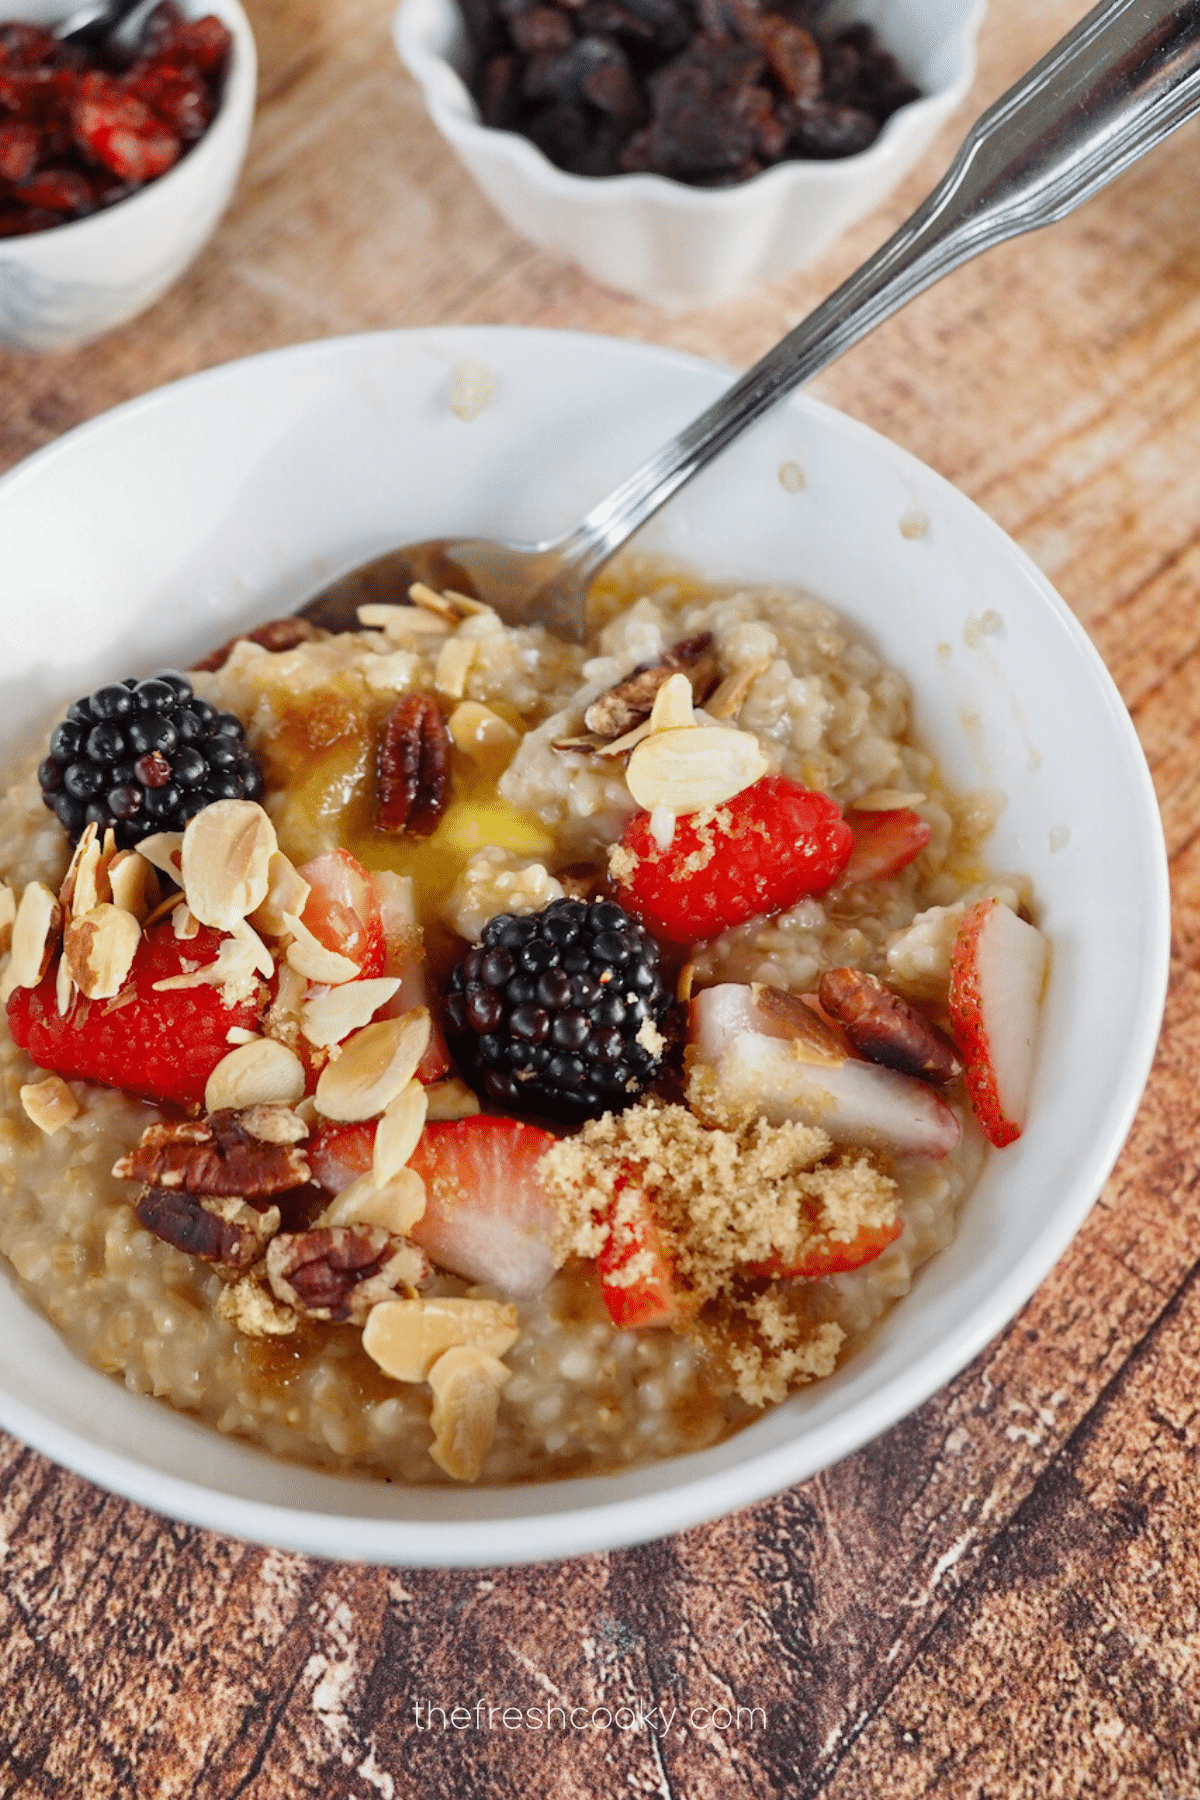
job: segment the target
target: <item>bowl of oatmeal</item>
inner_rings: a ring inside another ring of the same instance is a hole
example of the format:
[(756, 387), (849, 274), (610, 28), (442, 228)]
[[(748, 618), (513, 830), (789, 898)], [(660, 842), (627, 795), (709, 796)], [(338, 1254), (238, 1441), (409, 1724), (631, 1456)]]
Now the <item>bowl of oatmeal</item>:
[(826, 1466), (919, 1404), (1006, 1323), (1078, 1228), (1129, 1129), (1158, 1031), (1167, 944), (1165, 858), (1148, 775), (1130, 723), (1095, 652), (1049, 585), (984, 514), (903, 451), (812, 400), (793, 400), (682, 494), (599, 585), (592, 641), (581, 650), (507, 628), (450, 591), (394, 596), (337, 639), (276, 624), (328, 580), (393, 543), (462, 531), (531, 538), (561, 529), (722, 388), (725, 372), (670, 352), (564, 333), (458, 329), (382, 334), (273, 353), (158, 391), (66, 436), (0, 483), (12, 632), (1, 875), (14, 906), (0, 1110), (0, 1422), (53, 1457), (139, 1502), (212, 1528), (320, 1554), (402, 1563), (515, 1562), (644, 1540), (749, 1502)]

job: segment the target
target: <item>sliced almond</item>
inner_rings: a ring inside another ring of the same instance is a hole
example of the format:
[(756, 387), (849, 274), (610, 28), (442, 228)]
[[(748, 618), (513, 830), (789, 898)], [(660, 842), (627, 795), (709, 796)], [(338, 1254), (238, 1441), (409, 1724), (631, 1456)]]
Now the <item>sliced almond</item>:
[(512, 1374), (503, 1362), (471, 1346), (461, 1346), (446, 1350), (431, 1367), (428, 1378), (435, 1399), (430, 1417), (435, 1439), (429, 1451), (432, 1459), (456, 1480), (475, 1481), (482, 1472), (495, 1429), (500, 1391)]
[(17, 987), (36, 987), (47, 971), (60, 939), (64, 915), (62, 905), (44, 884), (34, 881), (26, 885), (14, 915), (11, 944), (11, 959), (0, 986), (0, 1001), (5, 1001)]
[(422, 1084), (413, 1079), (396, 1097), (385, 1110), (376, 1132), (373, 1154), (373, 1178), (380, 1185), (389, 1181), (408, 1163), (418, 1144), (426, 1121), (427, 1109), (426, 1093)]
[(391, 641), (402, 641), (415, 636), (427, 637), (444, 635), (453, 621), (420, 606), (395, 605), (383, 603), (370, 603), (358, 607), (358, 619), (365, 628), (382, 630)]
[(167, 875), (177, 886), (182, 885), (181, 862), (183, 834), (177, 832), (153, 833), (138, 842), (138, 852), (156, 869)]
[(80, 1107), (70, 1087), (61, 1077), (53, 1075), (37, 1083), (22, 1085), (19, 1090), (20, 1099), (27, 1116), (46, 1136), (51, 1136), (79, 1115)]
[(291, 934), (292, 942), (287, 946), (286, 959), (289, 966), (308, 979), (323, 985), (339, 985), (360, 977), (360, 967), (355, 961), (327, 948), (303, 923), (297, 915), (286, 912), (282, 915), (285, 932)]
[(69, 865), (59, 890), (59, 900), (65, 909), (88, 910), (86, 906), (76, 907), (76, 889), (80, 869), (86, 860), (98, 861), (101, 853), (98, 826), (91, 822), (84, 829), (76, 843)]
[(141, 927), (133, 915), (108, 902), (70, 920), (64, 939), (64, 956), (76, 986), (89, 999), (111, 999), (120, 991), (130, 971), (141, 937)]
[(505, 720), (487, 706), (475, 701), (462, 701), (447, 719), (447, 729), (456, 746), (472, 759), (488, 762), (502, 754), (514, 751), (520, 740), (520, 734)]
[(401, 986), (400, 977), (381, 977), (364, 980), (352, 980), (327, 992), (307, 998), (300, 1007), (301, 1031), (313, 1045), (326, 1046), (338, 1043), (371, 1020), (378, 1009), (395, 995)]
[(471, 1298), (431, 1297), (385, 1301), (373, 1308), (363, 1330), (363, 1348), (386, 1374), (399, 1381), (416, 1382), (427, 1380), (434, 1365), (447, 1349), (468, 1346), (488, 1357), (499, 1359), (515, 1341), (519, 1330), (516, 1306)]
[(311, 893), (311, 887), (282, 852), (277, 849), (269, 857), (267, 893), (262, 903), (250, 916), (250, 922), (259, 933), (274, 937), (284, 936), (287, 930), (285, 915), (301, 916)]
[(422, 1006), (399, 1017), (367, 1025), (347, 1040), (338, 1059), (328, 1065), (319, 1078), (315, 1096), (318, 1110), (326, 1117), (343, 1122), (365, 1121), (382, 1113), (413, 1078), (427, 1047), (430, 1033), (430, 1014)]
[(232, 1050), (214, 1069), (206, 1084), (204, 1100), (205, 1110), (210, 1113), (227, 1108), (238, 1110), (270, 1104), (290, 1105), (303, 1097), (305, 1086), (305, 1069), (295, 1053), (274, 1039), (261, 1038)]
[(712, 718), (719, 720), (736, 717), (740, 710), (754, 681), (771, 667), (771, 658), (765, 656), (732, 671), (721, 683), (705, 703), (705, 711)]
[(74, 981), (65, 957), (60, 957), (56, 973), (56, 1008), (60, 1017), (66, 1017), (72, 1006), (76, 990)]
[(227, 932), (254, 912), (268, 895), (270, 859), (277, 849), (276, 831), (267, 813), (257, 802), (230, 799), (213, 802), (189, 821), (183, 835), (181, 866), (185, 896), (192, 913), (204, 924)]
[(200, 927), (199, 922), (185, 902), (180, 901), (172, 910), (171, 919), (174, 936), (180, 941), (190, 941), (198, 935)]
[(108, 866), (107, 873), (112, 902), (143, 922), (158, 903), (161, 891), (157, 874), (152, 864), (136, 850), (123, 850), (117, 852)]
[(409, 598), (418, 606), (452, 623), (458, 623), (470, 616), (490, 610), (485, 604), (465, 595), (452, 590), (441, 592), (422, 582), (414, 582), (409, 589)]
[(686, 674), (678, 672), (668, 677), (657, 690), (649, 718), (651, 732), (692, 727), (694, 723), (694, 709), (692, 687)]
[(424, 1215), (426, 1204), (425, 1182), (414, 1170), (402, 1168), (388, 1181), (380, 1186), (369, 1173), (359, 1178), (340, 1193), (322, 1215), (320, 1222), (323, 1226), (362, 1224), (378, 1225), (395, 1236), (404, 1237)]
[(16, 916), (16, 898), (13, 888), (6, 882), (0, 880), (0, 954), (6, 952), (11, 945), (13, 924)]
[(638, 804), (650, 812), (660, 808), (680, 815), (709, 810), (734, 796), (766, 774), (771, 766), (754, 734), (720, 727), (695, 728), (656, 731), (633, 750), (626, 772), (629, 790)]
[(920, 805), (928, 798), (923, 791), (908, 791), (882, 788), (872, 790), (853, 802), (854, 809), (858, 811), (873, 811), (877, 812), (912, 809)]
[(94, 840), (80, 861), (76, 873), (73, 892), (70, 902), (71, 911), (76, 915), (83, 915), (93, 911), (102, 904), (111, 903), (111, 889), (107, 872), (107, 865), (100, 842)]
[(595, 751), (596, 755), (603, 758), (614, 758), (626, 755), (637, 745), (650, 735), (653, 728), (649, 717), (623, 735), (607, 743), (599, 744)]
[(239, 1121), (243, 1129), (261, 1142), (277, 1144), (291, 1144), (301, 1141), (309, 1135), (309, 1124), (291, 1108), (278, 1104), (262, 1104), (249, 1107), (242, 1112)]
[(427, 1111), (426, 1122), (440, 1122), (453, 1121), (477, 1115), (482, 1109), (477, 1095), (459, 1077), (451, 1076), (429, 1086), (425, 1090)]
[(468, 675), (478, 653), (478, 641), (455, 636), (447, 640), (440, 650), (435, 667), (434, 682), (440, 691), (453, 698), (461, 698), (464, 694)]
[(221, 940), (216, 959), (199, 970), (154, 982), (154, 991), (184, 990), (208, 985), (220, 987), (225, 1003), (230, 1007), (249, 1002), (256, 997), (259, 977), (269, 978), (274, 973), (274, 963), (268, 948), (245, 921), (238, 921), (235, 929)]

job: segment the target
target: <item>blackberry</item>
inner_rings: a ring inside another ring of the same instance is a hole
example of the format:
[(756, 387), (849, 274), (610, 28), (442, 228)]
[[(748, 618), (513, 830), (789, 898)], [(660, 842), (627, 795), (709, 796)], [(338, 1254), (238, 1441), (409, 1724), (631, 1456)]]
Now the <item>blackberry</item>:
[(487, 924), (480, 944), (471, 949), (452, 973), (446, 1018), (466, 1063), (474, 1069), (486, 1094), (507, 1108), (578, 1119), (620, 1110), (639, 1098), (656, 1074), (663, 1054), (657, 1027), (671, 1001), (658, 975), (659, 949), (646, 930), (615, 903), (563, 899), (530, 916), (498, 915)]
[(263, 776), (246, 745), (242, 721), (195, 696), (186, 676), (167, 669), (146, 680), (132, 677), (103, 687), (73, 704), (51, 734), (48, 754), (37, 770), (45, 806), (54, 811), (73, 842), (90, 823), (114, 830), (117, 844), (126, 849), (152, 833), (182, 829), (194, 815), (217, 799), (262, 797)]

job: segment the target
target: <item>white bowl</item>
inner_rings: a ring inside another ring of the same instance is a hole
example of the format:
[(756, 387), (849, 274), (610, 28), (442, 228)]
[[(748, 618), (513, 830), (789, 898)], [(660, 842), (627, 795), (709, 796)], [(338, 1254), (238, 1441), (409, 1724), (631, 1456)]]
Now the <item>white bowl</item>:
[(889, 118), (875, 143), (863, 153), (835, 161), (786, 161), (735, 187), (709, 191), (650, 174), (590, 178), (564, 173), (524, 136), (484, 127), (464, 80), (470, 56), (456, 0), (402, 0), (393, 20), (397, 50), (419, 84), (436, 126), (510, 225), (539, 245), (574, 261), (599, 282), (666, 307), (698, 306), (722, 300), (813, 262), (846, 227), (874, 208), (912, 167), (936, 131), (965, 96), (973, 74), (975, 37), (987, 0), (839, 0), (832, 13), (871, 24), (924, 96)]
[[(957, 1239), (919, 1274), (915, 1288), (844, 1367), (717, 1447), (625, 1474), (497, 1489), (445, 1491), (334, 1477), (274, 1460), (84, 1367), (9, 1281), (0, 1278), (0, 1424), (61, 1462), (153, 1508), (225, 1532), (325, 1555), (405, 1564), (484, 1564), (552, 1557), (646, 1540), (746, 1504), (807, 1476), (881, 1432), (957, 1372), (1010, 1318), (1059, 1256), (1092, 1204), (1129, 1127), (1150, 1064), (1166, 985), (1168, 926), (1165, 852), (1151, 783), (1130, 720), (1094, 648), (1048, 583), (994, 523), (936, 474), (860, 424), (803, 397), (780, 408), (672, 501), (643, 540), (712, 574), (800, 582), (858, 622), (915, 687), (917, 729), (956, 786), (999, 785), (1010, 798), (988, 850), (993, 868), (1029, 871), (1053, 955), (1029, 1126), (1019, 1143), (993, 1156), (965, 1206)], [(64, 436), (0, 481), (6, 737), (28, 743), (52, 709), (105, 679), (192, 658), (237, 629), (292, 608), (332, 577), (394, 543), (459, 532), (536, 537), (564, 528), (725, 387), (727, 372), (669, 351), (578, 334), (460, 327), (319, 342), (222, 367), (138, 399)], [(468, 424), (450, 409), (457, 371), (481, 363), (492, 375), (492, 401)], [(777, 478), (784, 463), (804, 473), (798, 493)]]
[[(64, 350), (84, 345), (133, 317), (158, 299), (199, 253), (212, 234), (231, 197), (242, 166), (253, 119), (256, 87), (256, 51), (251, 27), (239, 0), (183, 0), (183, 11), (192, 18), (215, 12), (231, 30), (234, 41), (220, 109), (203, 138), (168, 172), (127, 199), (90, 216), (27, 236), (0, 240), (0, 347), (36, 352)], [(68, 0), (21, 0), (7, 16), (38, 24), (53, 22), (70, 10)]]

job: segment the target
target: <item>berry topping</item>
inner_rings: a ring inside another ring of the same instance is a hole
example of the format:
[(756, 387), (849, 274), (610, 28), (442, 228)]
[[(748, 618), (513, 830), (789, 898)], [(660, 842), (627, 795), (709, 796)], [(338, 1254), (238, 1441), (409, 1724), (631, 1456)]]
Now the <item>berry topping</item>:
[(182, 829), (193, 816), (215, 800), (237, 798), (260, 799), (264, 779), (245, 742), (243, 725), (232, 713), (220, 713), (194, 694), (188, 679), (174, 671), (162, 671), (153, 678), (106, 685), (72, 705), (50, 736), (49, 753), (37, 771), (45, 803), (57, 816), (73, 842), (91, 822), (102, 831), (112, 827), (119, 845), (127, 849), (152, 833)]
[(711, 811), (678, 817), (669, 846), (661, 848), (652, 833), (649, 813), (634, 815), (612, 857), (610, 869), (628, 907), (658, 937), (684, 945), (704, 940), (753, 917), (784, 911), (807, 895), (825, 892), (836, 880), (849, 859), (855, 840), (837, 805), (825, 795), (808, 790), (783, 775), (767, 775)]
[(113, 1002), (77, 1000), (65, 1016), (59, 1013), (56, 997), (57, 960), (36, 987), (17, 987), (8, 1001), (8, 1021), (13, 1041), (40, 1066), (68, 1078), (85, 1078), (156, 1100), (184, 1105), (201, 1105), (209, 1075), (229, 1052), (228, 1031), (254, 1029), (268, 993), (264, 986), (255, 1000), (230, 1008), (215, 985), (159, 990), (155, 983), (201, 969), (215, 960), (224, 935), (204, 926), (191, 939), (177, 939), (169, 919), (143, 933), (122, 995)]
[(549, 1133), (523, 1122), (480, 1114), (463, 1120), (427, 1125), (408, 1164), (426, 1183), (425, 1213), (411, 1228), (411, 1237), (438, 1266), (493, 1287), (508, 1295), (528, 1298), (540, 1292), (554, 1274), (555, 1258), (552, 1247), (557, 1213), (536, 1176), (538, 1162), (555, 1141)]
[(576, 1119), (623, 1109), (642, 1094), (658, 1070), (664, 1044), (656, 1028), (670, 1002), (658, 976), (658, 947), (645, 929), (613, 902), (564, 899), (526, 917), (500, 914), (486, 925), (481, 943), (469, 952), (451, 976), (446, 1018), (468, 1064), (477, 1070), (487, 1095), (506, 1106)]
[(964, 1057), (966, 1085), (974, 1112), (992, 1144), (1000, 1149), (1019, 1137), (1026, 1121), (1041, 998), (1047, 967), (1047, 943), (1040, 932), (999, 901), (985, 898), (967, 909), (952, 949), (949, 1008), (954, 1037)]

